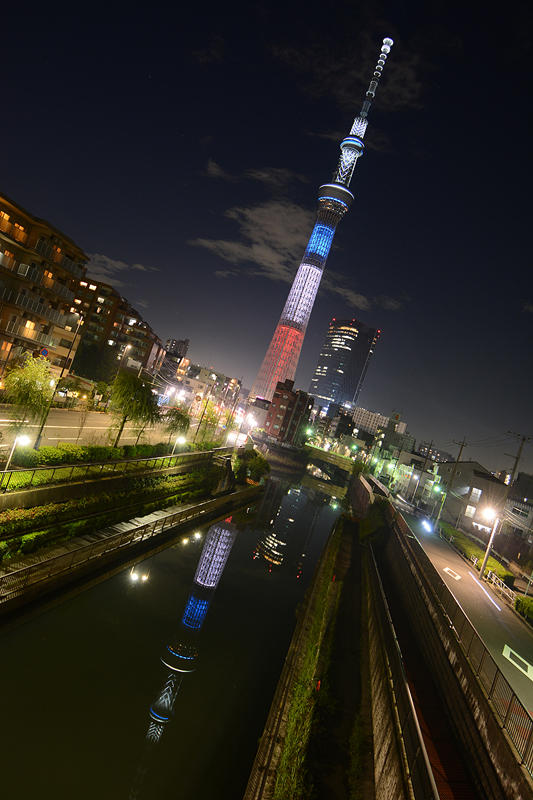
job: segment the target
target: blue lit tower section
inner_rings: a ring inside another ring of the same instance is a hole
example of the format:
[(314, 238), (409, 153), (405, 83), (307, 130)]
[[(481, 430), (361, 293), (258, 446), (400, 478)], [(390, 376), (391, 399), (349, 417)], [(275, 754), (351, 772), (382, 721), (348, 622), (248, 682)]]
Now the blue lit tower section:
[(198, 637), (210, 604), (237, 535), (237, 529), (231, 522), (231, 517), (224, 521), (216, 523), (209, 528), (197, 568), (191, 592), (187, 601), (180, 625), (179, 635), (176, 642), (167, 646), (161, 658), (162, 664), (170, 670), (160, 694), (150, 708), (150, 724), (146, 739), (153, 743), (159, 741), (165, 726), (172, 717), (175, 701), (184, 675), (192, 672), (196, 669), (198, 658)]
[(388, 55), (393, 44), (392, 38), (385, 38), (361, 110), (355, 119), (349, 134), (340, 144), (341, 156), (331, 183), (324, 184), (319, 189), (317, 218), (312, 233), (272, 339), (250, 393), (250, 398), (260, 397), (271, 401), (278, 381), (293, 380), (295, 375), (306, 330), (337, 225), (349, 209), (354, 197), (349, 187), (357, 161), (364, 151), (363, 141), (368, 123), (367, 117)]

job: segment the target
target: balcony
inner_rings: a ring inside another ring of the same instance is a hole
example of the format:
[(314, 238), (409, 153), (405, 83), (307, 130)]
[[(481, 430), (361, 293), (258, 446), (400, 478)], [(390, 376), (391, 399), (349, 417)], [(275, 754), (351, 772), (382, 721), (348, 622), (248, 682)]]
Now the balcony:
[(55, 324), (63, 328), (74, 323), (72, 317), (45, 305), (45, 299), (36, 295), (30, 294), (22, 294), (13, 289), (0, 284), (0, 300), (1, 302), (25, 309), (49, 320)]
[(46, 347), (55, 348), (58, 346), (58, 341), (48, 334), (30, 328), (25, 325), (23, 325), (18, 321), (10, 322), (4, 324), (0, 322), (0, 329), (14, 336), (36, 342)]
[(84, 273), (83, 269), (69, 257), (57, 251), (52, 244), (41, 239), (36, 244), (34, 249), (48, 260), (63, 267), (65, 269), (78, 278), (83, 277)]
[(8, 234), (12, 238), (21, 243), (26, 244), (28, 235), (26, 231), (21, 228), (16, 226), (16, 223), (11, 222), (0, 216), (0, 231)]
[(0, 254), (0, 265), (9, 269), (18, 276), (52, 291), (57, 295), (72, 303), (74, 299), (74, 292), (68, 287), (45, 275), (42, 268), (18, 262), (13, 258)]

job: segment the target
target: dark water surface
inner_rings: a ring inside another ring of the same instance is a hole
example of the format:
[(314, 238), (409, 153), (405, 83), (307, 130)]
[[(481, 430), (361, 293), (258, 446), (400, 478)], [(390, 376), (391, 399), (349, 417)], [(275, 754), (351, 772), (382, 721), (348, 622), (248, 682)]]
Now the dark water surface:
[(228, 524), (237, 536), (197, 637), (199, 656), (196, 672), (183, 675), (171, 719), (158, 727), (157, 743), (145, 740), (150, 723), (149, 713), (170, 672), (160, 661), (167, 644), (180, 641), (181, 621), (188, 599), (209, 527), (197, 528), (202, 537), (184, 544), (181, 537), (165, 550), (34, 617), (0, 634), (1, 786), (2, 797), (11, 800), (31, 798), (62, 800), (142, 798), (148, 799), (241, 799), (295, 622), (295, 614), (337, 514), (327, 498), (310, 489), (290, 489), (289, 483), (271, 479), (255, 508), (240, 511)]

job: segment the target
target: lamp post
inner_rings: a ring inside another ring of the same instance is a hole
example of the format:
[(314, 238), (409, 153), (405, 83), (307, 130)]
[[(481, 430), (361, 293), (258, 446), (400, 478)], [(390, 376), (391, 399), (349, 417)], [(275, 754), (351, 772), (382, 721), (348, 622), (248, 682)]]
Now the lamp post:
[(43, 416), (40, 428), (35, 441), (34, 449), (38, 450), (40, 445), (44, 429), (57, 389), (62, 378), (69, 363), (70, 355), (77, 337), (79, 330), (83, 323), (84, 319), (83, 315), (80, 312), (74, 311), (79, 317), (78, 323), (65, 360), (58, 379), (53, 387), (52, 395)]
[(482, 564), (480, 571), (480, 579), (483, 577), (494, 539), (500, 519), (497, 515), (497, 512), (491, 508), (486, 508), (483, 512), (484, 517), (489, 520), (494, 520), (492, 530)]
[(4, 478), (8, 470), (17, 444), (24, 446), (28, 445), (31, 441), (29, 436), (25, 435), (20, 435), (15, 437), (4, 469), (2, 472), (2, 477), (0, 481), (0, 486), (3, 484)]

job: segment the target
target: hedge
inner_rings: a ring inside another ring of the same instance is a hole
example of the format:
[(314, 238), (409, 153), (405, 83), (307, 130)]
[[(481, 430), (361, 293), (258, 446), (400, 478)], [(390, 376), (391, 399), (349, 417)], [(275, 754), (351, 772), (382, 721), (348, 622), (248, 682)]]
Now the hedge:
[(515, 609), (529, 622), (533, 625), (533, 597), (527, 597), (517, 596), (515, 600)]
[(32, 447), (20, 447), (15, 450), (12, 461), (13, 466), (30, 468), (41, 466), (59, 466), (63, 464), (75, 464), (100, 462), (139, 458), (150, 458), (169, 454), (169, 445), (162, 443), (151, 445), (126, 445), (122, 447), (117, 447), (98, 445), (78, 445), (71, 443), (60, 443), (56, 446), (44, 446), (35, 451)]

